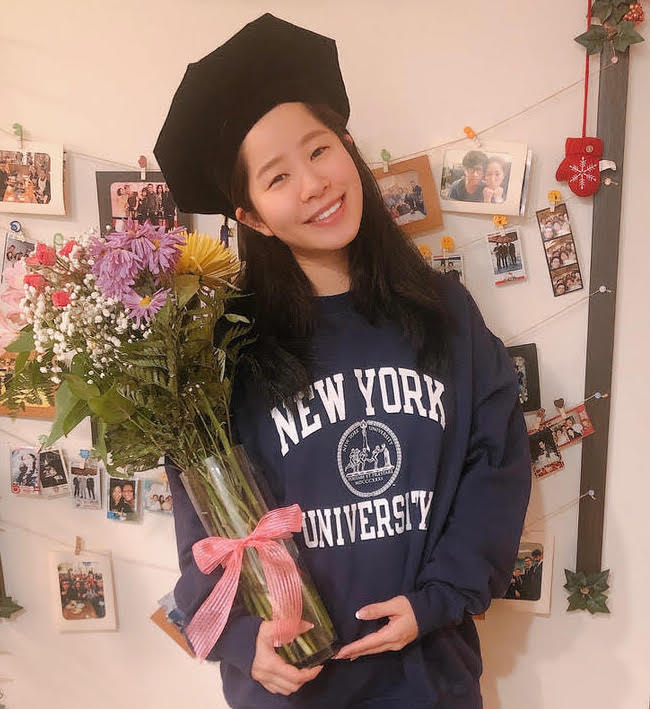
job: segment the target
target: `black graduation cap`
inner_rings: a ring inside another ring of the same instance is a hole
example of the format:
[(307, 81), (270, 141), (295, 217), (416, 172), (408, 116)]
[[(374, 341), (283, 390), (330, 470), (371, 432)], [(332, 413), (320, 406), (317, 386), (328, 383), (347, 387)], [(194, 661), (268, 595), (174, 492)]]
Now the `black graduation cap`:
[(248, 24), (224, 44), (196, 63), (190, 64), (173, 98), (167, 117), (156, 142), (154, 153), (180, 211), (192, 213), (219, 213), (234, 217), (234, 208), (229, 199), (230, 176), (240, 146), (249, 130), (264, 114), (280, 103), (297, 101), (326, 104), (348, 120), (349, 104), (341, 74), (334, 40), (279, 19), (268, 13)]

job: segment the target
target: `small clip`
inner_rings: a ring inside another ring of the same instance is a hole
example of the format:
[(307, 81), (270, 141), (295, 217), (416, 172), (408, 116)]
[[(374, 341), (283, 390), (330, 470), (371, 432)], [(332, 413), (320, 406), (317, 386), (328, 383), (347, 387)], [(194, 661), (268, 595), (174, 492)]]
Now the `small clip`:
[(545, 415), (545, 408), (539, 408), (536, 413), (536, 418), (534, 428), (533, 430), (541, 430)]
[(17, 220), (12, 220), (10, 223), (10, 230), (17, 234), (21, 233), (22, 227), (21, 223)]
[(79, 536), (75, 536), (74, 549), (74, 553), (75, 555), (79, 555), (81, 551), (83, 542), (82, 543), (82, 538)]
[(64, 243), (64, 237), (62, 233), (59, 232), (54, 234), (53, 239), (53, 245), (54, 247), (57, 251), (63, 247)]
[(554, 212), (556, 206), (561, 200), (561, 194), (559, 190), (552, 190), (548, 192), (547, 198), (551, 206), (551, 212)]
[(620, 184), (619, 183), (608, 176), (608, 177), (603, 178), (603, 184), (606, 186), (610, 186), (613, 184), (618, 186)]
[(555, 400), (554, 399), (554, 404), (562, 418), (566, 418), (565, 403), (564, 398), (559, 398)]
[(23, 149), (23, 129), (22, 125), (18, 123), (13, 123), (12, 130), (15, 136), (18, 138), (21, 152)]
[(453, 252), (455, 247), (454, 239), (450, 235), (446, 235), (441, 238), (441, 246), (443, 254), (444, 258), (448, 252)]
[(147, 159), (144, 155), (140, 155), (138, 159), (138, 164), (140, 168), (140, 181), (146, 181), (146, 177)]
[(470, 126), (465, 126), (463, 130), (467, 138), (474, 141), (476, 143), (477, 147), (481, 147), (481, 144), (477, 134)]
[(431, 265), (432, 254), (430, 246), (427, 244), (420, 244), (417, 248), (421, 255), (424, 260), (430, 265)]
[(383, 163), (383, 169), (384, 173), (388, 173), (389, 169), (389, 162), (391, 158), (391, 154), (384, 148), (381, 152), (381, 159)]

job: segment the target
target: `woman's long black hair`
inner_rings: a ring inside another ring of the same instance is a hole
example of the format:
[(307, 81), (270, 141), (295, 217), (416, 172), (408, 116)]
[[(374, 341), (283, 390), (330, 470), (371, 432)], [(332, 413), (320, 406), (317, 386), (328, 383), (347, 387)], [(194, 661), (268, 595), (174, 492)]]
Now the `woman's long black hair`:
[[(417, 366), (422, 371), (441, 374), (447, 367), (447, 342), (450, 323), (440, 296), (440, 276), (426, 264), (411, 240), (405, 237), (388, 212), (375, 179), (353, 142), (345, 138), (347, 133), (343, 119), (329, 107), (321, 105), (306, 105), (314, 117), (335, 132), (353, 159), (360, 176), (363, 192), (363, 212), (358, 235), (349, 245), (350, 295), (354, 307), (374, 325), (385, 319), (396, 322), (417, 353)], [(236, 308), (254, 320), (257, 339), (247, 354), (248, 370), (255, 380), (255, 387), (269, 405), (275, 405), (308, 388), (311, 383), (312, 357), (311, 344), (317, 313), (312, 285), (296, 261), (290, 249), (278, 238), (265, 236), (239, 222), (238, 235), (240, 255), (245, 262), (238, 284), (249, 296), (236, 300)], [(231, 180), (231, 203), (255, 213), (249, 194), (246, 166), (240, 150)]]

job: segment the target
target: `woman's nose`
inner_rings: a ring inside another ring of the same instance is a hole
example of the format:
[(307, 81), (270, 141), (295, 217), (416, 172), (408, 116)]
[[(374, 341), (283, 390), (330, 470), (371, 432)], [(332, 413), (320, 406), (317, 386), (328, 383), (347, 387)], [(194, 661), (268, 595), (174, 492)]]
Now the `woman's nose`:
[(310, 165), (303, 171), (301, 186), (301, 197), (302, 201), (306, 202), (315, 197), (320, 197), (326, 190), (330, 182), (328, 177), (320, 171)]

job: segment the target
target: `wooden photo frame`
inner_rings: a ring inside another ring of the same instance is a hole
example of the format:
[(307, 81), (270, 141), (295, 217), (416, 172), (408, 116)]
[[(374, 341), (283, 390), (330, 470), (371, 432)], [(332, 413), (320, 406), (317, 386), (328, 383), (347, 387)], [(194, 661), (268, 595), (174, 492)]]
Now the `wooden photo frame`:
[(386, 206), (395, 221), (406, 235), (413, 235), (432, 231), (442, 226), (443, 222), (438, 196), (428, 155), (418, 157), (389, 164), (388, 172), (381, 168), (374, 169), (373, 174), (377, 182)]
[[(123, 229), (126, 223), (126, 219), (130, 217), (141, 223), (148, 219), (155, 226), (164, 226), (169, 230), (182, 225), (189, 233), (193, 227), (191, 214), (180, 212), (174, 202), (161, 171), (146, 172), (144, 181), (139, 172), (128, 171), (96, 171), (96, 177), (100, 227), (102, 234)], [(150, 202), (143, 199), (143, 191), (151, 191), (153, 187), (154, 198)], [(155, 197), (160, 189), (161, 195), (158, 206), (154, 204)]]

